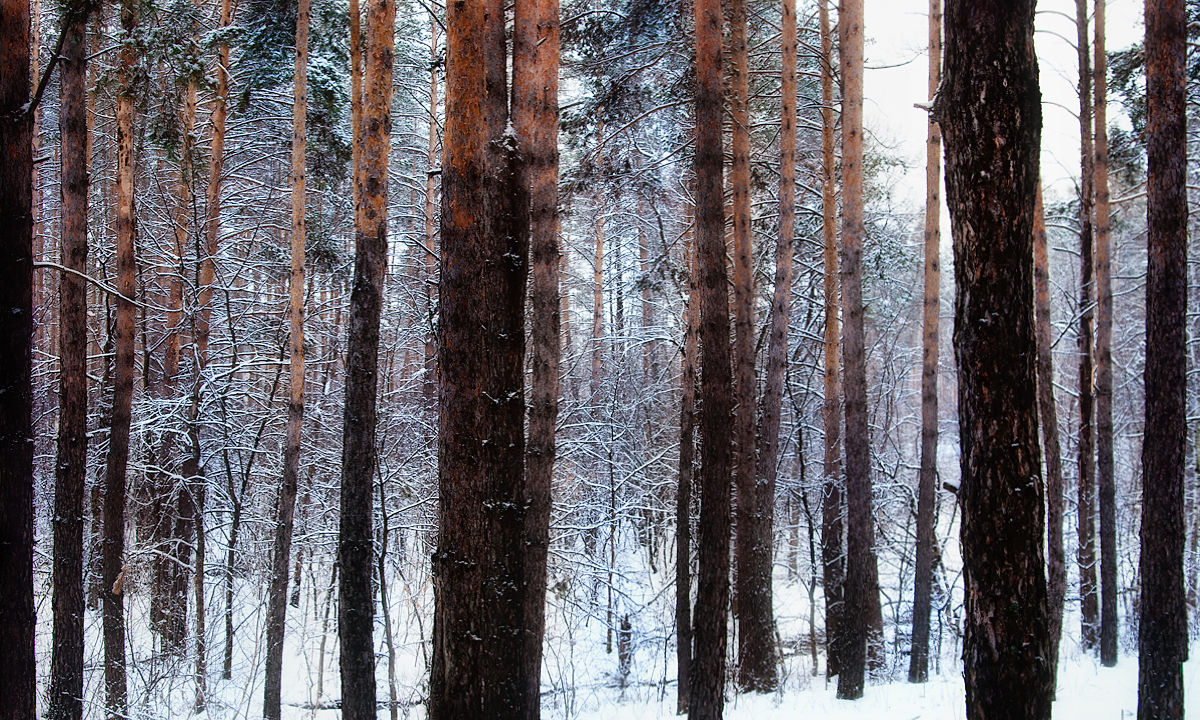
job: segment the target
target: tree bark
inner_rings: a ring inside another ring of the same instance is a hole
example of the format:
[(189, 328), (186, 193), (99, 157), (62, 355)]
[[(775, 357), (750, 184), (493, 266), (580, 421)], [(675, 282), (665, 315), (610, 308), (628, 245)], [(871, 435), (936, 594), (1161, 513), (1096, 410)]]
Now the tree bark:
[(1105, 1), (1096, 0), (1094, 23), (1094, 110), (1095, 262), (1097, 309), (1095, 346), (1096, 364), (1095, 375), (1097, 450), (1097, 476), (1100, 528), (1100, 653), (1103, 666), (1115, 666), (1118, 654), (1116, 504), (1113, 459), (1113, 390), (1111, 340), (1113, 315), (1113, 300), (1111, 287), (1107, 118), (1107, 61), (1105, 47)]
[(945, 79), (934, 110), (946, 140), (946, 178), (955, 253), (956, 302), (954, 343), (959, 376), (961, 542), (964, 560), (965, 606), (964, 669), (968, 720), (1049, 719), (1052, 694), (1048, 649), (1046, 585), (1043, 562), (1043, 494), (1037, 434), (1032, 245), (1041, 122), (1041, 103), (1033, 41), (1034, 1), (950, 0), (945, 17)]
[(1067, 581), (1067, 573), (1063, 535), (1064, 513), (1064, 486), (1057, 414), (1054, 393), (1047, 242), (1040, 181), (1035, 200), (1033, 248), (1034, 258), (1035, 305), (1039, 415), (1046, 472), (1047, 516), (1048, 630), (1050, 651), (1047, 656), (1051, 675), (1051, 687), (1056, 688), (1057, 668), (1063, 621), (1063, 612)]
[[(439, 537), (434, 563), (436, 605), (429, 716), (438, 719), (469, 717), (522, 718), (540, 699), (529, 695), (533, 678), (525, 679), (527, 647), (526, 532), (524, 357), (524, 310), (527, 275), (530, 192), (519, 180), (517, 137), (505, 130), (508, 122), (504, 4), (500, 0), (448, 5), (447, 24), (446, 124), (444, 142), (441, 269), (438, 354), (440, 366), (439, 428)], [(546, 193), (537, 200), (542, 211), (538, 231), (545, 232)]]
[(1161, 0), (1145, 4), (1145, 50), (1147, 83), (1148, 203), (1148, 255), (1146, 303), (1145, 430), (1142, 453), (1143, 475), (1140, 569), (1142, 589), (1140, 606), (1138, 720), (1178, 720), (1184, 717), (1182, 664), (1188, 653), (1187, 617), (1183, 581), (1184, 541), (1185, 537), (1183, 484), (1186, 441), (1186, 370), (1185, 337), (1187, 302), (1187, 157), (1185, 100), (1186, 18), (1183, 0)]
[(373, 545), (373, 478), (376, 467), (377, 381), (379, 331), (388, 242), (387, 208), (395, 6), (395, 0), (368, 0), (366, 54), (363, 79), (359, 163), (355, 209), (356, 252), (353, 289), (351, 294), (346, 363), (346, 379), (342, 458), (341, 512), (339, 526), (339, 622), (343, 716), (348, 720), (364, 720), (376, 717), (376, 703), (372, 575)]
[[(64, 272), (60, 278), (60, 392), (54, 510), (53, 635), (48, 717), (52, 720), (79, 720), (82, 716), (84, 646), (83, 503), (87, 456), (87, 303), (85, 282), (77, 275)], [(62, 266), (79, 274), (87, 271), (88, 176), (85, 31), (91, 4), (79, 1), (64, 8), (60, 102), (62, 229), (61, 248)]]
[[(532, 363), (525, 476), (526, 511), (525, 522), (525, 645), (522, 666), (525, 706), (523, 717), (534, 720), (540, 717), (540, 695), (552, 482), (556, 453), (555, 434), (560, 383), (560, 254), (558, 244), (558, 78), (560, 49), (559, 0), (517, 0), (514, 11), (512, 113), (521, 156), (517, 175), (522, 193), (528, 191), (529, 205), (528, 214)], [(519, 208), (518, 221), (526, 219), (525, 208)]]
[(113, 338), (114, 351), (112, 416), (104, 486), (103, 619), (106, 701), (106, 710), (110, 720), (126, 716), (127, 704), (124, 610), (123, 602), (126, 486), (134, 373), (136, 265), (135, 256), (134, 120), (133, 73), (137, 52), (132, 41), (138, 22), (134, 0), (123, 0), (120, 11), (122, 28), (127, 41), (119, 54), (117, 107), (116, 240), (117, 290), (121, 296), (117, 299)]
[(882, 618), (873, 618), (872, 606), (878, 603), (877, 576), (874, 549), (866, 388), (865, 346), (862, 292), (862, 245), (865, 234), (863, 214), (863, 142), (862, 138), (863, 0), (841, 0), (839, 17), (840, 63), (843, 82), (842, 109), (842, 167), (843, 191), (841, 283), (844, 305), (844, 326), (842, 351), (845, 392), (844, 398), (847, 523), (847, 542), (844, 628), (846, 643), (840, 658), (838, 698), (855, 699), (862, 697), (868, 644), (876, 645), (881, 639), (872, 637), (874, 624)]
[(1094, 412), (1092, 344), (1093, 340), (1093, 180), (1092, 107), (1091, 96), (1092, 82), (1087, 25), (1087, 0), (1076, 0), (1077, 48), (1078, 52), (1081, 144), (1080, 231), (1080, 265), (1081, 269), (1078, 342), (1079, 354), (1079, 393), (1080, 423), (1078, 453), (1077, 536), (1077, 557), (1080, 579), (1081, 611), (1081, 641), (1084, 648), (1091, 650), (1097, 645), (1099, 625), (1095, 559), (1095, 452), (1093, 433), (1093, 416)]
[(306, 146), (307, 77), (310, 0), (298, 0), (295, 34), (295, 57), (293, 111), (293, 132), (291, 153), (292, 229), (290, 247), (289, 301), (287, 314), (289, 329), (289, 388), (288, 411), (283, 458), (282, 482), (277, 500), (276, 519), (266, 623), (266, 654), (263, 717), (267, 720), (280, 720), (281, 686), (290, 560), (299, 469), (304, 401), (305, 362), (304, 343), (304, 287), (305, 283), (306, 211)]
[(822, 578), (825, 601), (825, 631), (827, 651), (827, 678), (839, 675), (845, 640), (844, 625), (841, 620), (844, 610), (845, 555), (843, 548), (844, 524), (844, 486), (841, 449), (842, 406), (839, 355), (840, 343), (838, 266), (835, 137), (833, 97), (833, 45), (828, 10), (828, 0), (821, 0), (819, 8), (822, 49), (821, 75), (822, 95), (822, 188), (824, 283), (824, 397), (823, 408), (824, 452), (822, 502)]
[[(941, 131), (931, 116), (927, 123), (926, 191), (924, 249), (923, 349), (921, 398), (922, 416), (920, 462), (917, 511), (917, 536), (914, 575), (914, 591), (909, 682), (922, 683), (928, 680), (928, 657), (935, 549), (938, 422), (938, 371), (940, 291), (940, 247)], [(930, 0), (928, 30), (929, 64), (927, 90), (931, 99), (936, 95), (941, 81), (941, 32), (942, 10), (941, 0)]]
[(722, 111), (722, 74), (721, 63), (722, 20), (720, 0), (694, 0), (696, 58), (696, 146), (694, 162), (700, 304), (701, 402), (701, 512), (699, 524), (699, 583), (694, 618), (694, 655), (690, 678), (689, 719), (696, 720), (722, 718), (730, 586), (730, 486), (732, 478), (733, 407), (727, 281), (723, 227), (721, 115)]
[(438, 42), (436, 17), (431, 15), (430, 115), (428, 121), (428, 129), (424, 207), (424, 278), (426, 323), (424, 345), (424, 378), (423, 387), (424, 399), (429, 413), (436, 411), (437, 395), (436, 323), (437, 315), (437, 259), (435, 252), (437, 245), (437, 221), (436, 208), (437, 174), (440, 159), (437, 151), (439, 74), (441, 61), (437, 54)]
[(756, 474), (756, 396), (754, 292), (750, 202), (749, 69), (746, 41), (747, 9), (745, 0), (730, 0), (730, 36), (731, 95), (730, 104), (732, 164), (730, 168), (733, 226), (734, 359), (736, 403), (735, 422), (737, 503), (736, 536), (738, 647), (738, 685), (744, 690), (771, 692), (777, 684), (771, 582), (772, 557), (771, 518), (773, 495), (758, 486)]
[(35, 717), (37, 696), (34, 652), (36, 619), (33, 592), (33, 469), (31, 362), (33, 331), (33, 270), (32, 177), (33, 169), (32, 114), (24, 111), (31, 95), (30, 62), (30, 9), (28, 0), (4, 0), (0, 5), (0, 154), (0, 218), (0, 260), (3, 264), (3, 280), (0, 284), (0, 376), (0, 448), (5, 462), (0, 463), (0, 574), (5, 580), (0, 598), (0, 674), (6, 686), (6, 701), (0, 704), (0, 719), (15, 720)]

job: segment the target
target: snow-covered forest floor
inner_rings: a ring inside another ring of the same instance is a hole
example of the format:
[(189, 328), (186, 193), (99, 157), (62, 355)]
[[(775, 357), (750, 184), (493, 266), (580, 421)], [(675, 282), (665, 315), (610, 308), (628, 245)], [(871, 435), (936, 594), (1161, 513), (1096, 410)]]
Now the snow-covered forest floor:
[[(632, 528), (620, 537), (611, 576), (607, 542), (598, 561), (589, 560), (581, 543), (558, 547), (552, 560), (543, 669), (543, 716), (548, 719), (592, 719), (674, 717), (676, 708), (673, 537), (660, 535), (654, 559)], [(932, 621), (930, 681), (922, 685), (907, 684), (906, 619), (911, 597), (898, 597), (888, 552), (880, 554), (888, 665), (868, 686), (863, 700), (850, 702), (835, 698), (836, 682), (826, 683), (821, 638), (824, 607), (819, 585), (809, 597), (807, 551), (794, 555), (778, 552), (774, 581), (777, 634), (783, 654), (780, 691), (766, 695), (738, 694), (728, 685), (726, 718), (762, 720), (797, 717), (953, 720), (966, 716), (960, 660), (961, 576), (955, 572), (957, 542), (949, 535), (944, 556), (952, 592)], [(397, 718), (424, 718), (433, 609), (427, 547), (410, 530), (403, 545), (394, 541), (388, 552), (387, 614), (379, 601), (376, 608), (378, 717), (387, 719), (394, 684)], [(298, 606), (289, 607), (282, 690), (283, 718), (339, 718), (336, 588), (330, 593), (332, 558), (317, 551), (304, 563)], [(266, 579), (248, 573), (235, 581), (231, 674), (222, 678), (225, 645), (223, 568), (210, 571), (207, 587), (208, 706), (198, 717), (229, 719), (262, 717)], [(1136, 717), (1137, 685), (1136, 630), (1128, 623), (1129, 605), (1123, 605), (1120, 660), (1116, 668), (1102, 668), (1095, 657), (1080, 650), (1078, 603), (1067, 604), (1055, 715), (1056, 720), (1120, 720)], [(149, 614), (148, 592), (135, 576), (125, 601), (129, 628), (129, 691), (131, 716), (146, 719), (192, 717), (196, 683), (194, 638), (182, 656), (161, 655), (144, 620)], [(102, 717), (103, 675), (99, 612), (88, 611), (85, 717)], [(43, 697), (49, 656), (50, 598), (45, 585), (39, 587), (39, 667)], [(1185, 698), (1200, 692), (1199, 642), (1185, 668)], [(815, 608), (819, 674), (813, 675), (811, 611)], [(627, 614), (630, 630), (624, 640), (619, 630)], [(736, 648), (736, 623), (731, 622), (730, 648)], [(627, 668), (622, 671), (622, 645), (628, 648)], [(395, 660), (389, 660), (388, 627)]]

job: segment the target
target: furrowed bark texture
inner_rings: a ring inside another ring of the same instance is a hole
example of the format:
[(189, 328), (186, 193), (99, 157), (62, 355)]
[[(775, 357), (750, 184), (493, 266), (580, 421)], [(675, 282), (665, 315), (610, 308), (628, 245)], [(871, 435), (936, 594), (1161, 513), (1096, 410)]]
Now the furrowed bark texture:
[(1051, 674), (1051, 687), (1056, 688), (1057, 666), (1063, 621), (1063, 612), (1067, 581), (1067, 571), (1063, 536), (1064, 514), (1064, 486), (1057, 414), (1054, 393), (1047, 243), (1041, 185), (1039, 181), (1035, 203), (1034, 234), (1033, 238), (1038, 389), (1038, 401), (1043, 453), (1046, 471), (1047, 517), (1048, 631), (1050, 651), (1047, 655)]
[(1186, 384), (1185, 325), (1187, 305), (1187, 176), (1185, 99), (1186, 19), (1183, 0), (1158, 0), (1145, 6), (1147, 94), (1148, 182), (1148, 255), (1146, 304), (1145, 427), (1142, 456), (1143, 476), (1140, 570), (1142, 593), (1140, 606), (1138, 720), (1177, 720), (1184, 717), (1182, 662), (1187, 659), (1187, 617), (1183, 581), (1185, 527), (1183, 485), (1186, 442)]
[[(82, 717), (84, 650), (83, 546), (83, 505), (87, 452), (87, 303), (85, 282), (75, 274), (63, 273), (59, 279), (60, 391), (54, 509), (53, 634), (48, 716), (52, 720), (78, 719)], [(85, 29), (90, 9), (88, 3), (76, 2), (65, 8), (61, 65), (60, 105), (62, 222), (61, 227), (61, 261), (63, 266), (78, 273), (86, 272), (88, 195), (86, 69)]]
[(1113, 312), (1108, 166), (1107, 109), (1107, 60), (1105, 48), (1105, 0), (1096, 0), (1094, 20), (1094, 109), (1095, 265), (1097, 308), (1095, 346), (1096, 363), (1095, 376), (1097, 452), (1097, 480), (1100, 533), (1100, 650), (1102, 664), (1110, 667), (1116, 665), (1118, 652), (1116, 512), (1115, 483), (1113, 461), (1113, 389), (1111, 344)]
[(732, 162), (730, 167), (733, 225), (734, 361), (736, 403), (735, 420), (737, 504), (736, 531), (738, 650), (738, 685), (745, 690), (768, 692), (776, 687), (775, 646), (771, 586), (772, 548), (770, 507), (773, 497), (760, 488), (756, 474), (756, 401), (754, 290), (750, 202), (749, 71), (747, 45), (747, 5), (745, 0), (730, 0), (730, 42), (731, 94), (730, 105)]
[(526, 509), (525, 526), (525, 649), (521, 668), (526, 706), (523, 717), (535, 720), (540, 716), (540, 689), (553, 471), (556, 457), (555, 432), (558, 414), (560, 335), (560, 255), (558, 243), (557, 187), (558, 183), (558, 74), (560, 49), (559, 0), (517, 0), (514, 13), (512, 112), (522, 160), (518, 165), (518, 181), (522, 190), (528, 189), (529, 209), (516, 215), (527, 223), (529, 242), (532, 366), (525, 476)]
[(1077, 338), (1079, 353), (1079, 394), (1080, 424), (1078, 449), (1077, 522), (1077, 560), (1080, 577), (1081, 615), (1081, 641), (1085, 649), (1094, 649), (1098, 639), (1099, 621), (1095, 558), (1095, 471), (1093, 361), (1092, 349), (1093, 337), (1093, 180), (1092, 108), (1091, 95), (1092, 83), (1087, 26), (1087, 0), (1076, 0), (1077, 48), (1078, 52), (1081, 149), (1080, 219), (1080, 265), (1079, 328)]
[(529, 696), (532, 680), (524, 678), (528, 638), (525, 633), (526, 591), (526, 513), (523, 366), (525, 344), (524, 319), (530, 197), (528, 189), (518, 182), (516, 138), (504, 130), (508, 121), (504, 9), (500, 0), (450, 3), (447, 20), (446, 123), (444, 145), (439, 343), (439, 545), (434, 558), (436, 603), (430, 717), (444, 719), (468, 717), (521, 718), (539, 699)]
[(845, 644), (839, 662), (838, 698), (855, 699), (862, 697), (867, 660), (867, 646), (879, 642), (874, 625), (882, 618), (875, 618), (873, 611), (878, 604), (877, 571), (875, 560), (870, 471), (869, 434), (866, 394), (865, 342), (862, 291), (862, 246), (865, 235), (863, 208), (863, 77), (863, 0), (842, 0), (839, 13), (840, 63), (843, 82), (842, 113), (842, 165), (843, 193), (841, 278), (844, 323), (842, 351), (844, 383), (846, 499), (847, 511), (847, 537), (844, 626)]
[(699, 275), (701, 379), (700, 399), (701, 465), (701, 512), (699, 524), (699, 581), (694, 617), (694, 652), (688, 713), (691, 720), (718, 719), (722, 717), (730, 585), (730, 487), (732, 479), (733, 412), (727, 281), (723, 227), (721, 118), (722, 100), (721, 42), (723, 25), (719, 0), (694, 0), (696, 56), (696, 148), (695, 164), (696, 230)]
[(1037, 433), (1032, 260), (1033, 227), (1041, 121), (1037, 63), (1033, 45), (1034, 0), (950, 0), (945, 17), (945, 79), (935, 110), (946, 141), (946, 177), (955, 253), (956, 300), (954, 342), (959, 375), (961, 541), (964, 555), (965, 611), (964, 666), (968, 720), (1043, 719), (1050, 717), (1052, 692), (1048, 651), (1046, 586), (1043, 563), (1043, 494)]
[(288, 413), (283, 456), (282, 481), (277, 499), (275, 531), (267, 612), (265, 677), (263, 717), (267, 720), (279, 720), (281, 711), (281, 686), (290, 560), (299, 469), (304, 401), (305, 361), (304, 348), (305, 226), (307, 73), (310, 0), (298, 0), (296, 24), (291, 182), (292, 200), (292, 229), (290, 247), (289, 301), (287, 315), (289, 330), (289, 386)]
[(347, 348), (342, 464), (341, 511), (339, 527), (339, 622), (343, 716), (348, 720), (365, 720), (376, 717), (376, 702), (372, 576), (373, 542), (373, 479), (376, 466), (376, 401), (380, 315), (387, 258), (387, 198), (390, 137), (395, 0), (369, 0), (360, 135), (360, 169), (355, 217), (356, 243), (354, 282), (351, 294)]
[(822, 194), (824, 282), (824, 399), (823, 410), (824, 452), (822, 502), (822, 531), (821, 538), (827, 660), (827, 678), (840, 674), (845, 635), (842, 620), (844, 609), (845, 558), (843, 547), (844, 487), (841, 450), (842, 407), (839, 359), (840, 336), (837, 229), (836, 224), (836, 176), (833, 77), (833, 47), (827, 0), (821, 0), (819, 8), (822, 49)]
[[(940, 289), (940, 245), (941, 131), (931, 116), (927, 124), (926, 192), (924, 243), (923, 355), (922, 368), (922, 420), (917, 512), (917, 537), (915, 558), (912, 639), (908, 680), (915, 684), (928, 680), (928, 657), (935, 547), (938, 422), (938, 368)], [(929, 0), (928, 42), (929, 54), (928, 92), (931, 99), (935, 96), (941, 81), (941, 31), (942, 11), (941, 0)]]
[(0, 436), (0, 451), (5, 459), (0, 465), (0, 572), (5, 580), (0, 602), (0, 672), (6, 688), (6, 700), (0, 704), (0, 718), (16, 720), (35, 717), (37, 696), (34, 652), (36, 619), (33, 595), (33, 464), (31, 375), (33, 279), (32, 175), (33, 171), (32, 115), (23, 111), (31, 93), (30, 64), (30, 8), (28, 0), (3, 0), (0, 4), (0, 218), (0, 259), (3, 263), (3, 280), (0, 284)]

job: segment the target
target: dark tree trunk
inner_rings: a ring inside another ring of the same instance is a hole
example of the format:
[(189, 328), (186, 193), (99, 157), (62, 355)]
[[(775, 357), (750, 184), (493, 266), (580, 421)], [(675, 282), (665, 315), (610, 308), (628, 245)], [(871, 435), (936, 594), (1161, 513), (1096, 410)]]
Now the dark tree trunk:
[(721, 64), (722, 14), (719, 0), (694, 0), (696, 56), (696, 148), (694, 165), (696, 208), (697, 263), (699, 273), (701, 386), (700, 390), (701, 474), (701, 512), (699, 524), (699, 583), (694, 618), (694, 656), (691, 670), (688, 715), (693, 720), (720, 719), (723, 711), (730, 583), (730, 489), (732, 474), (733, 409), (727, 281), (723, 227), (721, 115), (722, 111), (722, 75)]
[[(862, 245), (865, 234), (863, 214), (863, 83), (863, 0), (841, 0), (839, 23), (840, 63), (843, 80), (842, 113), (842, 161), (843, 195), (841, 282), (844, 306), (843, 357), (844, 387), (847, 536), (844, 630), (845, 644), (840, 659), (838, 698), (855, 699), (862, 697), (869, 644), (878, 646), (881, 617), (878, 610), (877, 568), (875, 563), (871, 489), (862, 286)], [(872, 665), (879, 663), (878, 655), (872, 658)]]
[[(525, 533), (525, 646), (522, 667), (526, 719), (535, 720), (540, 716), (540, 695), (552, 479), (556, 456), (555, 431), (558, 413), (560, 336), (560, 254), (558, 244), (558, 81), (560, 40), (558, 0), (518, 0), (515, 4), (512, 99), (513, 120), (523, 161), (517, 166), (520, 187), (529, 191), (528, 229), (531, 281), (530, 285), (532, 364), (525, 484), (526, 502)], [(525, 212), (518, 212), (518, 221), (525, 220)]]
[[(525, 678), (527, 646), (533, 641), (526, 633), (526, 508), (523, 374), (525, 342), (524, 321), (530, 198), (529, 189), (518, 181), (516, 138), (506, 133), (508, 94), (506, 78), (505, 17), (501, 0), (449, 5), (447, 21), (446, 123), (444, 144), (439, 343), (439, 534), (434, 566), (436, 604), (429, 716), (442, 720), (466, 717), (523, 718), (540, 699), (529, 696), (534, 680)], [(539, 197), (539, 233), (545, 233), (546, 194)], [(540, 155), (548, 160), (549, 146), (540, 146)]]
[(295, 34), (296, 42), (294, 86), (292, 154), (291, 158), (292, 226), (290, 249), (289, 301), (287, 313), (289, 328), (289, 388), (288, 415), (283, 456), (282, 482), (277, 500), (276, 519), (266, 623), (266, 651), (263, 717), (267, 720), (279, 720), (284, 640), (295, 500), (297, 495), (304, 399), (305, 362), (304, 345), (305, 227), (307, 72), (310, 0), (298, 0)]
[(1043, 494), (1037, 433), (1036, 350), (1033, 310), (1032, 244), (1041, 121), (1040, 91), (1033, 42), (1034, 1), (950, 0), (945, 17), (945, 79), (934, 110), (946, 142), (946, 177), (955, 253), (956, 302), (954, 343), (959, 376), (961, 542), (964, 560), (965, 604), (964, 670), (968, 720), (1048, 719), (1052, 695), (1048, 650), (1046, 585), (1043, 562)]
[(1143, 477), (1140, 571), (1142, 585), (1139, 630), (1138, 720), (1178, 720), (1184, 717), (1182, 662), (1187, 659), (1187, 619), (1183, 580), (1183, 560), (1185, 535), (1183, 486), (1186, 440), (1186, 371), (1185, 338), (1187, 300), (1187, 155), (1185, 108), (1186, 17), (1183, 0), (1160, 0), (1145, 4), (1145, 48), (1147, 83), (1148, 195), (1148, 256), (1146, 305), (1145, 432), (1142, 455)]
[(1107, 118), (1107, 60), (1105, 48), (1105, 1), (1096, 0), (1094, 23), (1094, 109), (1095, 267), (1097, 318), (1095, 344), (1096, 366), (1095, 378), (1097, 449), (1097, 481), (1100, 527), (1100, 651), (1102, 664), (1110, 667), (1116, 665), (1118, 652), (1116, 513), (1115, 483), (1113, 461), (1113, 388), (1111, 343), (1113, 312), (1113, 301), (1111, 285)]
[(341, 512), (339, 527), (339, 622), (343, 715), (348, 720), (368, 720), (376, 717), (376, 703), (372, 575), (373, 549), (373, 479), (376, 468), (377, 378), (380, 317), (388, 244), (387, 219), (388, 161), (390, 142), (395, 0), (369, 0), (367, 14), (367, 31), (361, 118), (358, 188), (355, 217), (356, 243), (354, 282), (350, 303), (342, 458)]
[[(924, 240), (924, 277), (921, 450), (919, 471), (912, 635), (908, 681), (916, 684), (928, 680), (929, 639), (936, 543), (935, 532), (938, 423), (938, 362), (940, 294), (940, 238), (941, 136), (939, 127), (931, 116), (927, 125), (926, 196)], [(928, 32), (929, 61), (928, 92), (931, 98), (936, 95), (941, 79), (941, 0), (930, 0)]]
[[(60, 278), (60, 375), (58, 451), (56, 466), (54, 524), (53, 635), (48, 717), (52, 720), (77, 720), (82, 717), (84, 645), (83, 550), (83, 505), (87, 449), (87, 306), (85, 282), (79, 276), (64, 272)], [(86, 272), (88, 197), (86, 71), (85, 29), (91, 7), (83, 2), (69, 4), (65, 9), (61, 63), (61, 92), (60, 129), (62, 145), (62, 219), (61, 260), (63, 267), (81, 274)]]
[(1051, 675), (1051, 687), (1056, 688), (1057, 668), (1063, 621), (1063, 611), (1067, 580), (1067, 573), (1063, 535), (1064, 513), (1064, 486), (1056, 407), (1054, 394), (1047, 244), (1041, 186), (1039, 182), (1035, 204), (1034, 233), (1033, 237), (1038, 388), (1038, 403), (1046, 473), (1047, 515), (1048, 631), (1050, 651), (1047, 656)]
[(30, 8), (28, 0), (3, 0), (0, 4), (0, 218), (0, 256), (3, 262), (3, 280), (0, 284), (0, 415), (0, 451), (4, 460), (0, 465), (0, 577), (5, 578), (0, 603), (0, 673), (4, 679), (6, 699), (0, 705), (0, 718), (16, 720), (35, 717), (36, 700), (34, 642), (36, 620), (33, 596), (33, 467), (31, 365), (32, 337), (32, 177), (33, 167), (32, 114), (24, 111), (31, 94), (30, 65)]
[(1080, 356), (1078, 381), (1080, 417), (1078, 453), (1077, 536), (1077, 557), (1080, 579), (1081, 611), (1081, 641), (1084, 649), (1094, 649), (1098, 639), (1099, 621), (1095, 558), (1095, 450), (1092, 424), (1094, 411), (1092, 342), (1093, 338), (1093, 169), (1091, 79), (1086, 0), (1076, 0), (1077, 48), (1078, 52), (1081, 147), (1080, 228), (1080, 264), (1079, 331), (1077, 339)]
[(682, 355), (681, 384), (679, 467), (676, 503), (676, 619), (677, 641), (677, 714), (687, 713), (690, 691), (690, 676), (692, 659), (691, 566), (691, 501), (694, 472), (696, 388), (697, 379), (696, 366), (699, 347), (697, 322), (699, 299), (697, 288), (697, 267), (695, 250), (690, 233), (685, 237), (685, 251), (688, 270), (688, 294), (684, 320), (684, 343)]
[(833, 45), (828, 12), (828, 0), (822, 0), (819, 7), (822, 49), (822, 188), (824, 287), (824, 395), (823, 418), (824, 440), (824, 479), (822, 493), (822, 578), (825, 602), (825, 630), (827, 653), (827, 678), (840, 674), (845, 643), (844, 625), (841, 620), (844, 613), (845, 556), (843, 549), (844, 521), (844, 487), (840, 441), (842, 424), (839, 355), (839, 298), (836, 214), (836, 176), (833, 77)]

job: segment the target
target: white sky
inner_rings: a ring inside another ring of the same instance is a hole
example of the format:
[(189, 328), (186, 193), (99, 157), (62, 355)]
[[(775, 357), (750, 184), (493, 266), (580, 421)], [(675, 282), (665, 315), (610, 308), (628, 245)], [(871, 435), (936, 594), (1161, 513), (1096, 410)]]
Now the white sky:
[[(924, 153), (926, 112), (914, 107), (914, 103), (927, 101), (927, 0), (865, 0), (866, 58), (867, 70), (864, 77), (865, 123), (877, 141), (890, 147), (911, 166), (905, 182), (898, 184), (896, 200), (918, 206), (924, 202)], [(1074, 40), (1076, 36), (1074, 0), (1042, 0), (1038, 3), (1035, 42), (1038, 51), (1043, 104), (1042, 173), (1047, 196), (1072, 194), (1080, 164), (1077, 83), (1078, 71)], [(1106, 7), (1107, 50), (1123, 49), (1141, 40), (1144, 32), (1142, 0), (1109, 0)], [(1109, 124), (1118, 122), (1127, 127), (1129, 121), (1110, 97)]]

